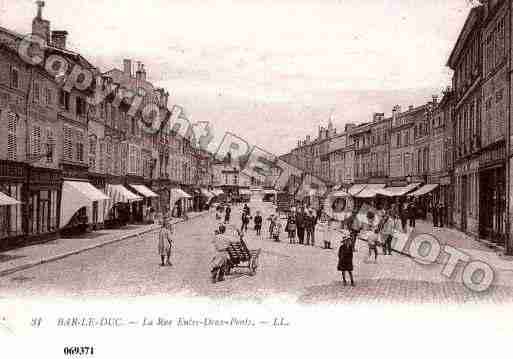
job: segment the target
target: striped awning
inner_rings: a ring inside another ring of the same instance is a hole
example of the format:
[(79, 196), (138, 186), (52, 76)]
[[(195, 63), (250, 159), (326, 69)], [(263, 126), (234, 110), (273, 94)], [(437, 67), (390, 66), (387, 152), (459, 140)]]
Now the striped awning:
[(143, 185), (132, 185), (131, 183), (130, 187), (131, 187), (137, 191), (140, 194), (147, 198), (152, 198), (159, 197), (159, 195), (158, 195), (152, 191), (147, 187)]
[(420, 183), (416, 183), (405, 186), (399, 187), (389, 187), (377, 190), (376, 193), (384, 196), (391, 197), (398, 197), (403, 196), (416, 189), (420, 186)]
[(367, 184), (365, 188), (354, 197), (359, 198), (363, 198), (361, 199), (370, 198), (374, 198), (376, 195), (378, 190), (382, 189), (387, 185), (383, 184)]
[(349, 189), (348, 193), (352, 196), (355, 196), (361, 192), (367, 185), (368, 184), (355, 184)]
[(111, 198), (113, 204), (118, 203), (129, 203), (133, 202), (142, 201), (144, 198), (133, 193), (126, 188), (122, 185), (116, 185), (108, 184), (106, 188), (107, 195)]
[(440, 184), (427, 184), (425, 185), (416, 191), (408, 195), (408, 197), (418, 197), (429, 193), (436, 189), (439, 185)]
[(201, 188), (200, 191), (203, 196), (207, 198), (211, 198), (216, 196), (211, 192), (203, 188)]
[(0, 206), (5, 206), (16, 205), (21, 204), (21, 202), (1, 192), (0, 193)]
[(61, 212), (60, 217), (60, 227), (62, 228), (68, 225), (68, 224), (77, 211), (84, 207), (92, 206), (93, 202), (110, 200), (111, 199), (101, 191), (88, 182), (78, 181), (64, 181), (62, 188)]
[(215, 189), (211, 191), (215, 196), (219, 196), (225, 193), (221, 190), (219, 189)]

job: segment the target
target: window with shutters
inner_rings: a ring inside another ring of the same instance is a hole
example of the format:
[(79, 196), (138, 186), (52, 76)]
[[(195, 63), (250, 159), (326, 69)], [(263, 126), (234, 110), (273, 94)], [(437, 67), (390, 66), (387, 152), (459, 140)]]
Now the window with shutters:
[(97, 139), (95, 135), (89, 137), (89, 164), (90, 170), (94, 172), (96, 169), (96, 153)]
[(40, 101), (41, 87), (39, 82), (35, 81), (34, 80), (33, 89), (33, 99), (35, 103), (39, 103)]
[(8, 123), (7, 125), (8, 129), (7, 150), (7, 159), (13, 161), (17, 161), (17, 154), (18, 150), (17, 145), (17, 130), (19, 118), (18, 115), (10, 111), (7, 115), (7, 119)]
[(46, 88), (45, 91), (45, 101), (46, 105), (51, 106), (53, 102), (52, 95), (52, 90), (50, 88)]
[(65, 110), (69, 111), (70, 109), (70, 93), (62, 89), (60, 91), (59, 102), (60, 106), (64, 108)]
[(100, 173), (104, 173), (105, 171), (105, 145), (104, 141), (99, 141), (99, 171)]
[(63, 143), (63, 158), (68, 161), (73, 161), (73, 132), (71, 128), (65, 126), (63, 129), (63, 136), (64, 134)]
[(11, 87), (15, 89), (19, 89), (20, 87), (19, 70), (15, 67), (11, 67), (10, 75), (10, 79)]
[(84, 140), (84, 136), (82, 132), (77, 130), (76, 131), (76, 139), (77, 159), (78, 162), (85, 162), (85, 150), (84, 152), (85, 147)]
[(41, 128), (38, 126), (33, 126), (32, 129), (30, 137), (30, 150), (31, 158), (36, 158), (40, 156), (41, 154)]
[(46, 162), (49, 163), (53, 163), (55, 154), (56, 143), (56, 139), (54, 134), (52, 130), (48, 128), (47, 127), (46, 134)]

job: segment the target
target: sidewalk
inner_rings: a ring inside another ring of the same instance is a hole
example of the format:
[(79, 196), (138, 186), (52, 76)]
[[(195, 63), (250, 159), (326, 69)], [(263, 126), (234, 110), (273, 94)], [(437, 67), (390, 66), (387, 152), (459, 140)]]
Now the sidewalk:
[[(39, 244), (15, 249), (0, 253), (0, 276), (4, 276), (45, 263), (58, 260), (63, 258), (89, 250), (135, 237), (159, 229), (159, 225), (152, 224), (150, 225), (129, 225), (121, 229), (109, 230), (101, 230), (75, 237), (63, 237), (43, 244)], [(208, 211), (200, 212), (188, 213), (189, 220), (208, 214)], [(173, 219), (173, 224), (184, 222), (184, 219)]]
[[(451, 247), (456, 249), (460, 252), (467, 254), (470, 258), (470, 261), (482, 261), (489, 265), (494, 269), (500, 271), (513, 272), (513, 258), (504, 256), (503, 252), (492, 249), (477, 240), (454, 228), (441, 227), (433, 227), (432, 223), (421, 220), (416, 222), (416, 227), (412, 235), (430, 234), (435, 237), (438, 242), (441, 246), (442, 253), (444, 253), (444, 247)], [(446, 254), (441, 263), (445, 264), (448, 258)]]

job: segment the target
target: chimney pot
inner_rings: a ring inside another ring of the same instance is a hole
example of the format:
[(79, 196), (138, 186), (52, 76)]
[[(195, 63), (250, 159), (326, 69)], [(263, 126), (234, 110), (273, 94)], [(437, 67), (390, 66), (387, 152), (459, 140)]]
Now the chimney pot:
[(414, 109), (414, 106), (413, 105), (409, 105), (409, 109), (410, 111)]

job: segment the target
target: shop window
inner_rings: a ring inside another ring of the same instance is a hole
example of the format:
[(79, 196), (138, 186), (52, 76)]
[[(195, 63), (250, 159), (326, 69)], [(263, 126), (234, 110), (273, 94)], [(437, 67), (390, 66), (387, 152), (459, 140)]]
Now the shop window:
[[(21, 235), (23, 234), (22, 223), (22, 205), (14, 205), (10, 206), (0, 206), (0, 240), (6, 238)], [(21, 195), (22, 184), (0, 184), (0, 191), (5, 194), (20, 201), (22, 200)]]

